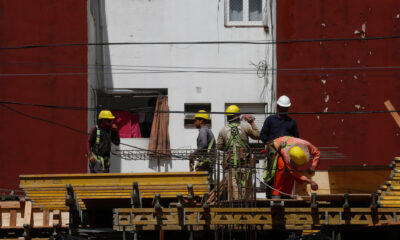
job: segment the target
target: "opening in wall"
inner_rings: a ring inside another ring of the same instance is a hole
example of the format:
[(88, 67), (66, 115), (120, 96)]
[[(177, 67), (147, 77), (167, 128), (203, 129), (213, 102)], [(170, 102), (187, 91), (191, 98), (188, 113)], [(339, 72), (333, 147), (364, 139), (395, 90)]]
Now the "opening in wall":
[[(184, 122), (184, 127), (187, 129), (191, 129), (196, 128), (194, 124), (194, 114), (200, 110), (204, 110), (209, 113), (210, 111), (211, 113), (211, 104), (209, 103), (185, 103), (184, 108), (185, 113)], [(212, 123), (211, 118), (211, 115), (208, 116), (210, 116), (210, 120), (208, 120), (206, 121), (206, 125), (207, 125), (211, 128)]]
[(167, 89), (125, 89), (122, 91), (115, 90), (112, 94), (99, 93), (98, 98), (98, 109), (110, 109), (117, 119), (114, 120), (118, 127), (120, 136), (122, 138), (149, 138), (151, 132), (155, 108), (158, 96), (167, 96)]

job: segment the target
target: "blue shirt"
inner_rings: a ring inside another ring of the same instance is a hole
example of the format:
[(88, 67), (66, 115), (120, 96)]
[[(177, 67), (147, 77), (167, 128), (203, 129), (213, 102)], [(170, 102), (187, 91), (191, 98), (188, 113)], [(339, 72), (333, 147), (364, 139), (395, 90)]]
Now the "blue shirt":
[(299, 134), (297, 124), (297, 122), (293, 119), (288, 116), (284, 117), (281, 119), (276, 115), (272, 115), (267, 118), (264, 123), (260, 134), (260, 139), (265, 143), (266, 143), (279, 137), (286, 136), (291, 136), (299, 138)]
[[(202, 151), (205, 152), (207, 151), (210, 144), (214, 136), (212, 132), (207, 126), (204, 126), (199, 129), (199, 134), (197, 140), (197, 150), (193, 153), (198, 154), (202, 152)], [(212, 147), (213, 148), (215, 148), (215, 139)]]

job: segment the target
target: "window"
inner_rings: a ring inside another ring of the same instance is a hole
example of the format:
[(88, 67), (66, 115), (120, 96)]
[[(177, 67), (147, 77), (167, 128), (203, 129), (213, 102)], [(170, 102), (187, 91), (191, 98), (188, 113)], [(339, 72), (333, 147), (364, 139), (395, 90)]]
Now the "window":
[(265, 1), (267, 0), (225, 0), (225, 26), (263, 26), (265, 25), (263, 21), (264, 17)]
[(120, 136), (122, 138), (149, 138), (151, 133), (155, 107), (158, 96), (167, 96), (167, 91), (163, 89), (145, 89), (147, 90), (137, 89), (133, 90), (125, 89), (119, 94), (117, 90), (116, 93), (108, 94), (98, 92), (98, 107), (101, 109), (110, 109), (116, 118), (114, 121), (118, 127)]
[[(252, 115), (255, 119), (255, 123), (259, 130), (261, 131), (261, 129), (267, 116), (265, 113), (268, 112), (268, 107), (267, 103), (226, 103), (226, 108), (230, 105), (234, 104), (238, 106), (240, 108), (240, 112), (243, 113), (252, 113)], [(250, 139), (250, 143), (254, 143), (259, 141)]]
[[(186, 103), (184, 107), (185, 114), (184, 123), (184, 127), (188, 129), (191, 129), (196, 128), (194, 124), (194, 114), (200, 110), (204, 110), (209, 113), (210, 111), (211, 113), (211, 104), (207, 103)], [(205, 122), (209, 127), (211, 127), (211, 119)]]

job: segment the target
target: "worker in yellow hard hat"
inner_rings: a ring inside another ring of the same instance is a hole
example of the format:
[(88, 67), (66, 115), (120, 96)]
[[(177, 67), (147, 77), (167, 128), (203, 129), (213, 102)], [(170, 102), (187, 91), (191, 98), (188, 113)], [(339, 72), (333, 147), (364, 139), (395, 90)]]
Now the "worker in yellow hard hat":
[(317, 190), (318, 186), (316, 182), (302, 174), (297, 170), (306, 169), (313, 173), (318, 166), (319, 168), (320, 151), (308, 141), (302, 139), (289, 136), (285, 136), (275, 139), (269, 146), (270, 148), (268, 152), (273, 160), (270, 164), (264, 171), (263, 176), (264, 180), (270, 187), (267, 196), (274, 198), (286, 198), (290, 197), (295, 180), (310, 184), (312, 190)]
[(98, 125), (94, 126), (91, 131), (88, 138), (88, 146), (89, 168), (91, 173), (106, 173), (110, 171), (110, 163), (111, 143), (119, 146), (120, 139), (117, 125), (113, 121), (115, 117), (110, 110), (103, 110), (99, 113), (98, 120)]
[[(199, 129), (199, 133), (197, 139), (197, 148), (190, 156), (190, 169), (192, 172), (195, 168), (196, 171), (208, 171), (210, 176), (212, 176), (213, 167), (213, 163), (215, 158), (215, 139), (213, 134), (207, 124), (210, 120), (209, 114), (204, 110), (199, 110), (194, 117), (194, 124), (197, 129)], [(195, 159), (199, 159), (197, 164), (194, 168), (194, 163)]]
[(258, 128), (254, 122), (254, 118), (250, 115), (244, 115), (243, 118), (247, 123), (241, 121), (241, 113), (239, 107), (236, 105), (229, 105), (226, 110), (228, 125), (220, 130), (217, 143), (217, 149), (226, 152), (226, 157), (224, 161), (225, 169), (228, 170), (228, 178), (231, 183), (227, 184), (232, 186), (232, 188), (228, 188), (228, 196), (229, 200), (237, 200), (250, 199), (254, 197), (254, 195), (252, 184), (253, 177), (251, 169), (253, 167), (251, 163), (251, 156), (249, 144), (249, 137), (253, 139), (259, 139), (259, 132)]

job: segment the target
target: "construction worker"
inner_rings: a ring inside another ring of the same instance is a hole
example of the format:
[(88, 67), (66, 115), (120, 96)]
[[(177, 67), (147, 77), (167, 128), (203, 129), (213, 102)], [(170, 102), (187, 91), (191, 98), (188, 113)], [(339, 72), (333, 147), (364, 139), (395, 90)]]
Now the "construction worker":
[(240, 110), (238, 106), (234, 105), (230, 105), (226, 110), (228, 124), (229, 125), (220, 130), (217, 143), (217, 149), (227, 152), (224, 162), (225, 167), (228, 171), (229, 176), (228, 191), (228, 200), (240, 200), (245, 198), (250, 199), (252, 196), (252, 175), (251, 166), (252, 168), (249, 143), (249, 137), (253, 139), (259, 139), (259, 131), (256, 125), (255, 125), (253, 117), (249, 115), (244, 115), (243, 117), (250, 125), (250, 126), (240, 121)]
[(265, 144), (279, 137), (284, 136), (290, 136), (299, 137), (299, 133), (298, 129), (297, 122), (288, 115), (289, 110), (291, 106), (291, 101), (287, 96), (283, 95), (277, 100), (277, 114), (269, 116), (265, 121), (261, 130), (260, 138)]
[(91, 173), (108, 173), (110, 169), (110, 163), (111, 143), (119, 146), (120, 139), (117, 126), (113, 121), (115, 118), (111, 112), (107, 110), (102, 110), (99, 115), (98, 120), (98, 125), (92, 128), (88, 140), (88, 145), (89, 167)]
[(195, 158), (200, 159), (195, 168), (196, 171), (208, 171), (211, 177), (213, 166), (213, 157), (215, 157), (215, 140), (214, 136), (212, 132), (206, 124), (206, 121), (210, 121), (209, 114), (204, 110), (199, 110), (194, 117), (194, 124), (197, 129), (199, 129), (199, 132), (197, 140), (197, 148), (190, 156), (190, 171), (193, 171), (194, 167), (194, 162)]
[[(311, 185), (311, 190), (318, 190), (318, 185), (314, 181), (300, 173), (298, 170), (309, 169), (309, 171), (313, 172), (319, 167), (320, 151), (308, 141), (289, 136), (284, 136), (276, 139), (268, 146), (267, 152), (273, 160), (271, 165), (264, 170), (263, 177), (265, 182), (269, 185), (269, 189), (267, 189), (267, 197), (278, 198), (286, 198), (292, 194), (292, 190), (295, 180), (299, 182), (305, 182)], [(272, 185), (274, 189), (270, 189)]]

